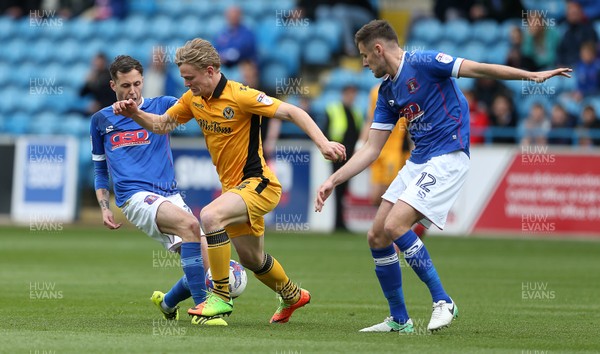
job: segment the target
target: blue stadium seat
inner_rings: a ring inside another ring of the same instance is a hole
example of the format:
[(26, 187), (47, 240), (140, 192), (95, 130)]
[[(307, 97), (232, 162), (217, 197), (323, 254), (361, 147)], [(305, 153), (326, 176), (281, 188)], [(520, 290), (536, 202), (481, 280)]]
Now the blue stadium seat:
[(293, 75), (299, 71), (300, 63), (301, 48), (299, 43), (291, 39), (287, 38), (279, 41), (276, 46), (277, 50), (274, 50), (271, 52), (272, 58), (276, 59), (280, 63), (284, 64), (288, 72)]
[(439, 51), (450, 55), (453, 56), (463, 55), (463, 51), (457, 47), (455, 43), (447, 40), (441, 40), (443, 41), (437, 43), (433, 45), (431, 49)]
[(128, 13), (135, 13), (142, 14), (146, 16), (152, 16), (157, 12), (158, 8), (156, 1), (139, 0), (127, 0), (128, 9)]
[(27, 59), (27, 54), (28, 46), (26, 41), (20, 38), (14, 38), (7, 43), (3, 43), (3, 48), (0, 55), (4, 59), (17, 65), (21, 62)]
[(356, 72), (341, 68), (336, 69), (332, 70), (326, 79), (325, 84), (325, 89), (328, 91), (340, 91), (344, 87), (349, 84), (360, 86), (360, 79)]
[(5, 41), (13, 37), (13, 36), (16, 32), (16, 22), (7, 16), (0, 16), (0, 40), (4, 42)]
[(172, 39), (175, 32), (175, 28), (178, 24), (171, 18), (165, 15), (158, 15), (151, 20), (147, 25), (147, 32), (149, 36), (157, 42), (167, 41)]
[(473, 39), (477, 40), (485, 44), (494, 45), (497, 43), (501, 36), (500, 25), (496, 22), (492, 20), (482, 20), (475, 22), (472, 26), (472, 31)]
[(358, 87), (362, 90), (370, 91), (373, 87), (382, 81), (383, 80), (375, 78), (370, 69), (364, 68), (358, 77)]
[(122, 22), (112, 18), (104, 20), (95, 23), (95, 29), (96, 33), (94, 34), (94, 38), (99, 38), (104, 40), (104, 43), (109, 43), (122, 35)]
[(331, 48), (328, 43), (324, 40), (319, 38), (315, 38), (310, 40), (306, 43), (302, 52), (303, 56), (304, 63), (312, 65), (330, 65), (332, 56)]
[(443, 34), (443, 27), (437, 19), (424, 19), (416, 22), (413, 27), (411, 33), (411, 39), (421, 40), (428, 43), (432, 43), (438, 40)]
[(458, 79), (456, 79), (456, 82), (460, 90), (464, 92), (467, 91), (472, 90), (474, 86), (475, 81), (476, 80), (472, 78), (462, 77)]
[(342, 45), (342, 32), (343, 30), (340, 23), (334, 20), (328, 19), (320, 19), (315, 23), (314, 36), (322, 38), (326, 41), (330, 48), (333, 53), (338, 53)]
[(283, 27), (275, 25), (275, 18), (268, 16), (268, 17), (260, 21), (255, 29), (256, 38), (259, 54), (259, 56), (266, 56), (270, 55), (277, 42), (282, 36), (284, 32)]
[[(68, 26), (70, 37), (75, 39), (81, 43), (82, 42), (92, 38), (98, 33), (94, 22), (79, 17), (73, 20), (64, 23)], [(129, 35), (129, 33), (126, 34)]]
[(166, 15), (172, 18), (177, 18), (181, 16), (185, 15), (185, 10), (186, 10), (184, 2), (180, 0), (173, 1), (157, 1), (157, 13)]
[(45, 64), (51, 61), (57, 51), (56, 44), (51, 41), (47, 39), (40, 39), (30, 43), (26, 52), (27, 59), (30, 61), (42, 64)]
[(66, 40), (55, 46), (54, 51), (56, 52), (55, 59), (64, 64), (70, 65), (79, 60), (79, 52), (82, 44), (75, 39), (71, 38)]
[[(112, 43), (112, 41), (108, 41), (98, 38), (91, 40), (87, 42), (85, 46), (80, 46), (78, 54), (78, 61), (86, 63), (90, 68), (91, 62), (93, 57), (100, 52), (103, 52), (108, 55), (107, 50), (108, 46), (107, 43)], [(112, 59), (109, 55), (108, 59), (110, 60)]]
[(274, 61), (266, 63), (262, 66), (260, 75), (261, 77), (261, 81), (266, 88), (270, 90), (276, 90), (278, 80), (282, 80), (290, 77), (290, 73), (286, 66), (282, 63)]
[[(148, 18), (142, 15), (131, 15), (124, 20), (121, 27), (122, 33), (126, 35), (125, 39), (126, 38), (132, 41), (143, 40), (149, 31), (149, 23)], [(121, 36), (121, 40), (125, 37)]]
[(173, 34), (173, 39), (178, 39), (184, 42), (192, 39), (198, 37), (206, 37), (204, 21), (199, 21), (197, 17), (190, 15), (185, 15), (178, 21)]
[(29, 120), (29, 115), (22, 112), (16, 112), (8, 115), (5, 121), (5, 128), (7, 132), (13, 135), (21, 135), (26, 133), (28, 128)]
[(50, 135), (58, 133), (58, 127), (60, 122), (60, 118), (55, 114), (51, 112), (46, 111), (38, 114), (31, 115), (31, 117), (27, 127), (27, 131), (29, 134), (44, 135)]
[(558, 98), (557, 102), (563, 106), (568, 113), (574, 116), (579, 118), (580, 115), (583, 107), (585, 107), (581, 104), (582, 103), (575, 100), (568, 95), (559, 95)]
[(508, 43), (504, 41), (502, 41), (493, 46), (486, 51), (485, 61), (489, 63), (498, 64), (506, 64), (506, 60), (510, 47)]
[(306, 42), (315, 35), (315, 33), (312, 26), (308, 25), (309, 26), (293, 26), (283, 27), (285, 28), (283, 36), (291, 39), (297, 42), (301, 45), (305, 45)]
[(444, 38), (448, 40), (452, 41), (457, 44), (462, 44), (467, 42), (471, 36), (471, 28), (467, 20), (461, 19), (457, 19), (455, 20), (449, 21), (443, 25), (444, 31), (443, 29)]
[(207, 40), (213, 40), (226, 28), (227, 24), (226, 20), (222, 14), (215, 14), (209, 18), (206, 22), (205, 29), (205, 35)]
[(479, 42), (471, 41), (465, 45), (461, 47), (460, 52), (454, 53), (454, 57), (459, 55), (467, 59), (479, 62), (484, 62), (487, 60), (488, 48)]

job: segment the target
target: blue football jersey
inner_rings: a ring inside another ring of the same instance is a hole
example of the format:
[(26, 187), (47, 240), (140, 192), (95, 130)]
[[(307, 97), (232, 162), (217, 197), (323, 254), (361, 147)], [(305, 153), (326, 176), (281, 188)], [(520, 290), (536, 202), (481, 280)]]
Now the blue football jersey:
[[(166, 197), (178, 192), (174, 173), (173, 161), (168, 134), (160, 135), (148, 131), (131, 119), (123, 116), (114, 114), (111, 105), (99, 111), (92, 116), (90, 129), (92, 148), (92, 157), (94, 161), (106, 161), (110, 176), (113, 182), (116, 201), (117, 206), (121, 207), (132, 195), (140, 191), (150, 191)], [(162, 96), (143, 100), (140, 109), (148, 113), (162, 114), (178, 101), (175, 97)]]
[(414, 163), (421, 164), (426, 162), (433, 157), (460, 150), (469, 155), (469, 110), (467, 100), (457, 86), (454, 77), (458, 77), (458, 72), (463, 58), (454, 58), (446, 54), (434, 51), (414, 51), (404, 53), (399, 69), (395, 77), (389, 77), (384, 80), (379, 90), (372, 128), (382, 130), (392, 130), (400, 117), (406, 117), (408, 124), (408, 129), (415, 146), (409, 159)]

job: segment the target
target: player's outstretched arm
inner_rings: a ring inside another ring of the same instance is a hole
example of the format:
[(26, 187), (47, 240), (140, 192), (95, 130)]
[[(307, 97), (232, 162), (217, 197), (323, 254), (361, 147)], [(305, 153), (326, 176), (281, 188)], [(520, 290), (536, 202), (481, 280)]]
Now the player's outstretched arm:
[(315, 211), (321, 211), (326, 199), (330, 196), (334, 188), (338, 185), (348, 180), (362, 171), (372, 164), (377, 159), (391, 132), (381, 130), (371, 129), (364, 145), (339, 169), (326, 180), (320, 187), (317, 193), (315, 204)]
[(114, 216), (111, 210), (110, 211), (109, 200), (110, 195), (109, 190), (102, 188), (96, 190), (96, 194), (98, 202), (101, 208), (103, 220), (105, 226), (110, 229), (117, 229), (121, 227), (122, 223), (115, 223)]
[(132, 119), (146, 129), (158, 134), (168, 134), (180, 124), (174, 119), (166, 114), (158, 115), (142, 111), (132, 99), (115, 102), (112, 107), (114, 114), (121, 115)]
[(329, 141), (325, 136), (311, 117), (302, 109), (286, 102), (282, 102), (273, 117), (279, 119), (292, 121), (304, 131), (313, 141), (327, 160), (336, 161), (342, 161), (346, 159), (346, 153), (345, 146), (337, 142)]
[(541, 83), (555, 76), (571, 77), (570, 72), (572, 72), (572, 68), (558, 68), (553, 70), (534, 72), (523, 70), (504, 65), (481, 63), (469, 60), (464, 60), (459, 70), (459, 77), (482, 78), (489, 78), (503, 80), (529, 80), (537, 83)]

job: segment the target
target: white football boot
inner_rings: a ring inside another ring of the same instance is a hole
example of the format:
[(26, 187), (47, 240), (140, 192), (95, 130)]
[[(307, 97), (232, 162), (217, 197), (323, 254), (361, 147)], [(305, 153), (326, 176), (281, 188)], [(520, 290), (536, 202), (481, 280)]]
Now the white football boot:
[(432, 304), (433, 305), (432, 315), (430, 321), (427, 328), (430, 332), (436, 331), (449, 326), (454, 319), (458, 317), (458, 309), (453, 300), (452, 303), (448, 303), (444, 299)]

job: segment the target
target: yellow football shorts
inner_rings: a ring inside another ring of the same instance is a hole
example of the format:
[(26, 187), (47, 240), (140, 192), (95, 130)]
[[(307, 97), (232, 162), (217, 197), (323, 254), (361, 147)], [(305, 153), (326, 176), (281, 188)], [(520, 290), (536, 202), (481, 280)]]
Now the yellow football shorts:
[(230, 238), (246, 235), (253, 235), (259, 237), (263, 235), (265, 230), (264, 215), (273, 210), (278, 205), (282, 191), (281, 185), (277, 179), (271, 180), (260, 177), (253, 177), (245, 180), (237, 186), (226, 191), (235, 193), (241, 196), (245, 203), (248, 211), (249, 222), (242, 224), (231, 225), (225, 228)]

